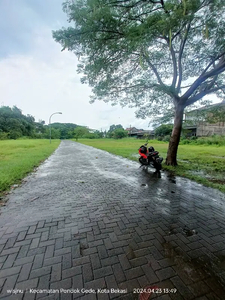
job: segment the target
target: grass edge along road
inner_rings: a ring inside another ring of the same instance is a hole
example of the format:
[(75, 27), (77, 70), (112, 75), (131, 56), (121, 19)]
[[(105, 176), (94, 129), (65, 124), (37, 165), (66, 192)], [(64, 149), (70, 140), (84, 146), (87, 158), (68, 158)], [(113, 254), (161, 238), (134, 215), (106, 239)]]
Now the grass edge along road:
[[(225, 193), (225, 146), (211, 145), (197, 145), (193, 144), (179, 145), (178, 152), (178, 167), (165, 166), (165, 162), (168, 146), (168, 142), (163, 142), (155, 140), (149, 140), (148, 143), (154, 147), (164, 159), (163, 164), (163, 169), (170, 171), (174, 175), (188, 178), (206, 186), (218, 189)], [(79, 139), (78, 142), (87, 145), (103, 150), (113, 154), (122, 156), (131, 160), (138, 161), (138, 150), (140, 146), (146, 142), (146, 140), (141, 140), (133, 138), (125, 138), (120, 140), (110, 139)]]
[(60, 140), (52, 140), (50, 145), (49, 140), (45, 139), (26, 139), (20, 140), (1, 140), (0, 143), (0, 196), (6, 192), (15, 184), (19, 184), (26, 175), (31, 172), (53, 153), (60, 144)]

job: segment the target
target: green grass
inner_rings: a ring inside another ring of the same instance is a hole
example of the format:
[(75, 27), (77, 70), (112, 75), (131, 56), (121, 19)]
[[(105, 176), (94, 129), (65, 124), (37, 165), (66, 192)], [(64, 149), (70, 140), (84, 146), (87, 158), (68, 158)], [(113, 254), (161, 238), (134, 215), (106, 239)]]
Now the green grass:
[(0, 141), (0, 195), (5, 191), (9, 190), (12, 185), (20, 183), (23, 178), (49, 156), (53, 153), (53, 152), (58, 146), (60, 142), (59, 140), (52, 140), (51, 145), (48, 140), (37, 140), (27, 139), (25, 140), (6, 140)]
[[(171, 172), (175, 175), (186, 177), (204, 185), (218, 189), (225, 193), (225, 146), (211, 145), (194, 145), (190, 144), (184, 145), (179, 145), (178, 152), (178, 167), (165, 166), (165, 162), (168, 146), (168, 142), (162, 142), (155, 140), (151, 140), (148, 145), (152, 145), (160, 154), (164, 158), (163, 169)], [(109, 139), (82, 139), (78, 142), (89, 145), (132, 160), (138, 161), (138, 150), (139, 146), (147, 141), (145, 140), (140, 140), (132, 138), (128, 138), (119, 140)]]

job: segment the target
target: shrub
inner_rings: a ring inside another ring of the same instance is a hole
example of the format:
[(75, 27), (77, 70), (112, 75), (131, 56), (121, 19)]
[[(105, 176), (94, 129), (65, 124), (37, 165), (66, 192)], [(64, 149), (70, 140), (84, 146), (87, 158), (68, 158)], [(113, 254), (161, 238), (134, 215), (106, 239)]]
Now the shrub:
[(194, 141), (192, 140), (197, 140), (197, 137), (196, 136), (192, 136), (191, 135), (190, 140)]
[(170, 140), (170, 135), (167, 135), (163, 137), (162, 141), (169, 142)]
[(85, 134), (82, 138), (92, 139), (96, 139), (100, 137), (96, 134), (94, 133), (87, 133), (89, 134)]
[(5, 140), (9, 138), (8, 135), (10, 135), (6, 132), (0, 132), (0, 140)]
[(170, 136), (172, 132), (173, 128), (173, 125), (169, 124), (163, 124), (161, 125), (155, 129), (155, 136), (159, 137), (160, 136), (168, 136), (168, 135)]
[(215, 135), (214, 136), (208, 137), (202, 137), (198, 138), (195, 142), (197, 143), (195, 144), (202, 145), (218, 145), (220, 146), (225, 145), (225, 136), (221, 136)]
[(127, 137), (128, 134), (127, 131), (123, 130), (125, 129), (119, 128), (113, 131), (113, 138), (116, 139), (120, 139), (126, 137)]
[(182, 139), (184, 140), (181, 140), (180, 144), (183, 145), (192, 143), (191, 142), (191, 141), (187, 139)]

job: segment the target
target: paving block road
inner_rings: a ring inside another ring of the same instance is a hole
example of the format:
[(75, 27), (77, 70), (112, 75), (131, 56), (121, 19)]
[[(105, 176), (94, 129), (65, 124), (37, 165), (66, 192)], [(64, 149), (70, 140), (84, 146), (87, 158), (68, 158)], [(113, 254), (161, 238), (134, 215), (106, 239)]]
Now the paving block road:
[(65, 300), (80, 299), (85, 300), (124, 299), (161, 299), (190, 300), (225, 299), (225, 195), (215, 190), (208, 188), (184, 178), (173, 178), (165, 172), (161, 172), (161, 178), (151, 170), (141, 170), (138, 163), (71, 141), (62, 141), (58, 149), (33, 173), (26, 178), (21, 186), (13, 190), (5, 207), (1, 207), (0, 225), (0, 299), (16, 299)]

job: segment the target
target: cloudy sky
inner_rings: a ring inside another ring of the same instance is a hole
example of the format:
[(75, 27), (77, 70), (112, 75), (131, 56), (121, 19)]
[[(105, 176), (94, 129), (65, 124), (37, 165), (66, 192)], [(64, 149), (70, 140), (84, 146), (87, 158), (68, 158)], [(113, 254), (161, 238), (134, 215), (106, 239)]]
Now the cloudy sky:
[(89, 97), (91, 90), (88, 86), (80, 84), (80, 75), (76, 74), (77, 58), (73, 53), (67, 51), (61, 52), (61, 46), (52, 39), (52, 30), (56, 30), (68, 25), (67, 21), (67, 17), (62, 10), (62, 4), (63, 0), (0, 0), (0, 38), (1, 42), (0, 53), (0, 92), (1, 94), (0, 105), (11, 106), (15, 105), (20, 108), (24, 114), (30, 114), (34, 116), (37, 121), (41, 119), (48, 123), (49, 117), (53, 112), (61, 111), (63, 115), (53, 115), (51, 122), (68, 122), (87, 126), (91, 128), (106, 130), (113, 124), (121, 124), (125, 127), (134, 126), (141, 128), (148, 129), (149, 120), (141, 120), (135, 118), (134, 109), (124, 108), (117, 106), (112, 107), (111, 105), (99, 101), (93, 104), (89, 104)]

